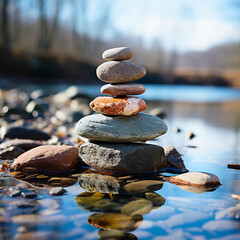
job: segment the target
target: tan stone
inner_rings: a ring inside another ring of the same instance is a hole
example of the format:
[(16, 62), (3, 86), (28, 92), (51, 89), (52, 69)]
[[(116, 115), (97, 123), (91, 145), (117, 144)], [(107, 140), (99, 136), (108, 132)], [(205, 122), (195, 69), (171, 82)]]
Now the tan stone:
[(112, 48), (107, 50), (103, 52), (102, 57), (103, 59), (108, 60), (127, 60), (131, 58), (132, 58), (133, 54), (132, 50), (130, 48), (126, 47), (119, 47), (115, 48)]

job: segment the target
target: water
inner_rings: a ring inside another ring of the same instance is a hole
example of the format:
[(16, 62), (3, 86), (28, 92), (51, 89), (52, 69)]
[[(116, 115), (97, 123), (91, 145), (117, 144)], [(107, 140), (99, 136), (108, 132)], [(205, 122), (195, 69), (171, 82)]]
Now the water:
[[(222, 185), (214, 191), (198, 193), (198, 188), (184, 189), (164, 181), (162, 188), (155, 191), (165, 199), (165, 203), (161, 206), (151, 208), (148, 213), (142, 214), (143, 220), (135, 230), (130, 231), (131, 236), (126, 234), (121, 239), (150, 239), (154, 240), (171, 239), (217, 239), (221, 240), (240, 239), (240, 230), (239, 211), (237, 216), (225, 215), (220, 219), (220, 211), (238, 205), (240, 201), (232, 198), (231, 194), (240, 195), (240, 171), (226, 168), (226, 163), (240, 163), (240, 91), (226, 88), (169, 86), (147, 86), (147, 91), (144, 97), (147, 101), (149, 109), (160, 107), (166, 111), (167, 115), (165, 121), (169, 128), (168, 133), (150, 142), (161, 146), (171, 145), (177, 148), (181, 154), (187, 168), (191, 171), (209, 172), (218, 176)], [(111, 204), (121, 202), (122, 206), (139, 198), (135, 196), (126, 200), (126, 196), (106, 193), (102, 199), (106, 202), (98, 205), (98, 209), (89, 207), (87, 211), (85, 204), (76, 202), (76, 196), (86, 191), (76, 183), (65, 189), (69, 192), (63, 196), (51, 197), (46, 194), (38, 197), (57, 200), (60, 206), (56, 213), (52, 213), (49, 217), (62, 215), (68, 217), (50, 225), (38, 224), (22, 224), (28, 227), (30, 232), (54, 232), (55, 239), (105, 239), (100, 237), (104, 232), (88, 223), (88, 219), (95, 211), (97, 214), (114, 212)], [(23, 225), (11, 223), (0, 223), (2, 239), (9, 239), (5, 236), (17, 236), (16, 229)], [(83, 89), (93, 96), (97, 94), (97, 89), (91, 86)], [(191, 140), (184, 137), (189, 130), (197, 136)], [(9, 199), (5, 195), (1, 200), (1, 206), (0, 210), (4, 208), (4, 202)], [(175, 127), (181, 128), (181, 133), (174, 133)], [(39, 216), (46, 207), (42, 207), (37, 213)], [(147, 179), (152, 178), (147, 175)]]

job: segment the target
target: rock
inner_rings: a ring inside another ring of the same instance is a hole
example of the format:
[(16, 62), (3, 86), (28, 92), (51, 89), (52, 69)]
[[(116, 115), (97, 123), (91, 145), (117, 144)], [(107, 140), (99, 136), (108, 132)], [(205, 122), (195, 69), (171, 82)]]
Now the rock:
[(25, 150), (29, 150), (36, 147), (43, 145), (42, 143), (35, 141), (27, 139), (11, 139), (13, 140), (8, 140), (0, 144), (0, 148), (4, 149), (6, 148), (13, 147), (17, 147)]
[(175, 133), (179, 133), (183, 131), (179, 128), (177, 127), (174, 127), (173, 132)]
[(219, 220), (217, 219), (235, 219), (239, 220), (240, 218), (240, 206), (233, 206), (235, 207), (230, 207), (226, 209), (220, 211), (216, 213), (215, 218), (215, 219)]
[(89, 224), (97, 228), (100, 228), (106, 230), (120, 230), (128, 232), (128, 231), (132, 231), (139, 227), (143, 219), (144, 218), (140, 215), (128, 216), (123, 214), (115, 213), (105, 213), (101, 214), (94, 214), (90, 216), (89, 215), (88, 222)]
[(51, 195), (55, 195), (56, 196), (62, 195), (67, 192), (66, 191), (64, 188), (60, 187), (57, 187), (52, 189), (49, 191), (50, 196)]
[(21, 193), (21, 191), (17, 189), (14, 189), (9, 192), (9, 197), (12, 197), (10, 198), (15, 197), (16, 197), (20, 195)]
[(152, 208), (152, 202), (149, 200), (144, 199), (140, 199), (138, 200), (132, 201), (123, 206), (120, 213), (132, 216), (137, 214), (144, 215), (150, 212)]
[(213, 232), (214, 234), (229, 231), (239, 231), (240, 226), (240, 222), (239, 221), (227, 220), (214, 220), (207, 222), (201, 227), (206, 231)]
[(92, 192), (109, 193), (118, 194), (120, 189), (120, 185), (117, 179), (114, 177), (106, 175), (96, 174), (80, 174), (78, 178), (78, 182), (80, 186), (88, 192)]
[(139, 79), (145, 76), (146, 72), (145, 68), (140, 66), (136, 65), (123, 61), (111, 61), (103, 63), (99, 66), (98, 67), (96, 71), (97, 76), (101, 81), (109, 83), (125, 83), (138, 80)]
[(17, 106), (12, 106), (14, 107), (9, 106), (5, 106), (3, 110), (4, 114), (5, 117), (9, 117), (13, 115), (18, 115), (22, 117), (20, 118), (27, 119), (31, 119), (33, 118), (32, 114), (28, 113), (24, 108)]
[(0, 159), (12, 159), (16, 158), (20, 155), (26, 151), (21, 148), (17, 147), (10, 147), (8, 148), (7, 148), (1, 151), (0, 154)]
[(139, 113), (139, 114), (127, 117), (123, 116), (107, 116), (100, 114), (96, 114), (85, 117), (79, 120), (75, 128), (77, 134), (81, 136), (90, 140), (96, 141), (113, 142), (128, 142), (145, 141), (153, 139), (167, 132), (167, 125), (160, 119), (151, 115), (147, 114)]
[(186, 138), (191, 139), (192, 139), (197, 136), (193, 133), (191, 132), (189, 132), (186, 134)]
[(146, 89), (143, 85), (139, 84), (107, 84), (103, 86), (102, 86), (100, 90), (103, 94), (118, 96), (125, 95), (139, 95), (144, 93)]
[(240, 195), (231, 194), (231, 197), (240, 201)]
[(158, 180), (142, 180), (140, 181), (129, 183), (124, 186), (124, 190), (128, 193), (134, 196), (143, 196), (146, 194), (144, 193), (152, 192), (156, 191), (162, 188), (163, 186), (163, 182)]
[(8, 129), (7, 130), (3, 137), (5, 138), (16, 139), (14, 138), (24, 139), (41, 140), (46, 140), (50, 139), (50, 136), (46, 133), (42, 131), (35, 129), (31, 129), (23, 127), (12, 127)]
[(164, 119), (166, 115), (165, 111), (160, 107), (158, 107), (153, 109), (148, 113), (159, 118)]
[(12, 170), (22, 170), (23, 168), (30, 167), (36, 168), (39, 170), (46, 170), (65, 171), (69, 171), (75, 169), (78, 165), (78, 152), (77, 148), (70, 146), (62, 146), (44, 145), (46, 146), (42, 146), (34, 148), (26, 152), (18, 157), (14, 162), (11, 167)]
[(116, 144), (104, 143), (95, 143), (87, 142), (80, 146), (79, 151), (79, 155), (84, 162), (88, 165), (96, 169), (101, 169), (119, 172), (133, 172), (138, 173), (143, 172), (156, 171), (166, 167), (167, 166), (164, 155), (162, 147), (156, 145), (148, 144), (135, 143), (129, 144), (120, 143)]
[(99, 240), (108, 240), (112, 239), (117, 240), (137, 240), (137, 237), (131, 233), (125, 233), (124, 231), (116, 230), (99, 230), (98, 233)]
[(26, 107), (26, 111), (30, 113), (33, 113), (35, 111), (42, 113), (46, 112), (49, 108), (49, 104), (45, 102), (44, 101), (39, 99), (40, 100), (35, 100), (28, 103)]
[(202, 172), (188, 172), (190, 173), (185, 173), (177, 176), (171, 177), (168, 178), (169, 181), (175, 184), (186, 185), (205, 186), (220, 186), (221, 184), (219, 178), (215, 175), (210, 173)]
[(120, 97), (116, 98), (110, 97), (97, 97), (90, 103), (90, 107), (96, 112), (103, 114), (109, 115), (128, 116), (137, 114), (137, 113), (145, 110), (147, 106), (146, 105), (145, 101), (140, 98), (136, 97)]
[(162, 206), (165, 202), (165, 198), (158, 194), (159, 193), (152, 192), (149, 192), (145, 193), (145, 195), (146, 199), (151, 201), (152, 202), (154, 206)]
[(23, 192), (22, 190), (21, 196), (28, 199), (36, 198), (37, 196), (37, 194), (33, 191), (28, 190), (24, 190)]
[(127, 47), (119, 47), (115, 48), (109, 49), (103, 52), (102, 57), (103, 59), (108, 60), (127, 60), (133, 57), (133, 53), (131, 49)]
[(182, 158), (181, 157), (181, 156), (176, 149), (177, 148), (175, 148), (171, 146), (165, 146), (164, 148), (163, 146), (164, 150), (166, 159), (169, 166), (177, 169), (188, 171), (185, 166)]

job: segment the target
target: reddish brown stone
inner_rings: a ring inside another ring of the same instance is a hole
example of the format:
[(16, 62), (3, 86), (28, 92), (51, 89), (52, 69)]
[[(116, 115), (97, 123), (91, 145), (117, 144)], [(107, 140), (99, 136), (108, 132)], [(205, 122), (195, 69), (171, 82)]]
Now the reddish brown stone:
[(90, 107), (96, 112), (97, 112), (108, 115), (119, 115), (128, 116), (137, 114), (137, 113), (145, 110), (146, 109), (146, 105), (145, 101), (140, 98), (136, 97), (121, 97), (117, 98), (109, 97), (97, 97), (90, 103)]
[(109, 95), (113, 95), (117, 96), (122, 95), (139, 95), (144, 93), (146, 89), (145, 88), (143, 85), (139, 84), (105, 84), (101, 89), (101, 93)]
[(11, 167), (12, 170), (21, 170), (24, 168), (29, 167), (33, 167), (38, 169), (39, 170), (50, 170), (65, 171), (69, 171), (76, 168), (78, 164), (78, 152), (77, 148), (70, 146), (69, 146), (44, 145), (46, 146), (42, 146), (34, 148), (24, 153), (17, 158), (14, 162)]

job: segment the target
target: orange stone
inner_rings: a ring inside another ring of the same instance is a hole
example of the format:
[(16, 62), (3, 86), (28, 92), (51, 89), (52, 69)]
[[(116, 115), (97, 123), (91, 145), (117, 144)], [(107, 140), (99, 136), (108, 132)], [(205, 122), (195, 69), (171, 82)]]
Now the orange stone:
[(137, 114), (137, 113), (145, 110), (147, 106), (146, 105), (145, 101), (140, 98), (136, 97), (120, 97), (116, 98), (110, 97), (97, 97), (90, 103), (90, 107), (96, 112), (97, 112), (108, 115), (114, 115), (129, 116)]

